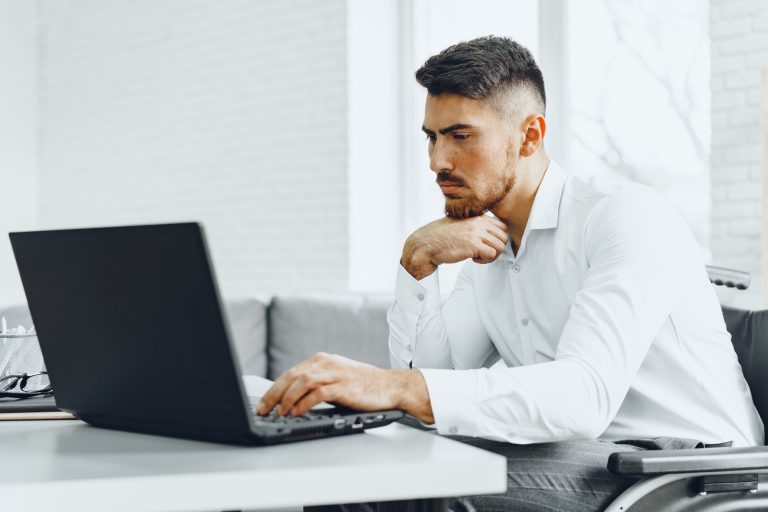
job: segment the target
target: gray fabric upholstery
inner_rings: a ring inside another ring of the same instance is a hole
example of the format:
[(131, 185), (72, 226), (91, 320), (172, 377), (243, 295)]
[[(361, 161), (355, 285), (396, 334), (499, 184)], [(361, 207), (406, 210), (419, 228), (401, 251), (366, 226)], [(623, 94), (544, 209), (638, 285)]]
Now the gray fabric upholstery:
[(274, 298), (269, 310), (269, 378), (273, 379), (292, 366), (318, 352), (334, 353), (382, 367), (389, 367), (388, 330), (386, 314), (392, 298), (355, 295), (344, 296), (334, 295), (302, 295), (298, 296), (279, 296)]
[(231, 336), (234, 341), (242, 373), (249, 375), (257, 375), (263, 377), (267, 376), (267, 304), (253, 298), (234, 300), (227, 300), (225, 309)]
[[(230, 326), (230, 332), (235, 344), (242, 372), (246, 374), (266, 376), (267, 372), (266, 341), (267, 325), (266, 303), (253, 298), (226, 301), (225, 314)], [(32, 322), (28, 308), (24, 304), (0, 309), (0, 315), (5, 317), (9, 328), (20, 324), (29, 329)]]

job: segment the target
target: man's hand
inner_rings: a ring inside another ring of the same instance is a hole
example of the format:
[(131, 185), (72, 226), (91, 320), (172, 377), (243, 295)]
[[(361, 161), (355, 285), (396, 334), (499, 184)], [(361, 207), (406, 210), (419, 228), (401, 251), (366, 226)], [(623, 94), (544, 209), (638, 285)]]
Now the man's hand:
[(330, 401), (364, 411), (392, 409), (401, 409), (427, 423), (433, 423), (434, 419), (425, 381), (419, 370), (386, 370), (339, 356), (319, 353), (282, 374), (262, 398), (256, 411), (263, 416), (277, 406), (280, 414), (302, 415), (312, 407), (323, 401)]
[(402, 255), (401, 264), (413, 277), (419, 280), (431, 274), (442, 263), (454, 263), (469, 259), (477, 263), (489, 263), (495, 260), (503, 251), (509, 239), (505, 223), (494, 217), (483, 215), (465, 219), (455, 219), (447, 217), (434, 221), (416, 230), (406, 241)]

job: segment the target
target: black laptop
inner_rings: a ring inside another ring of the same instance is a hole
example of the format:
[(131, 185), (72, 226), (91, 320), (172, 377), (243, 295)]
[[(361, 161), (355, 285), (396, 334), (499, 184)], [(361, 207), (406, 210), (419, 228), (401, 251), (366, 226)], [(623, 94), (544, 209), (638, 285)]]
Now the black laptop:
[(363, 412), (339, 407), (314, 409), (304, 416), (256, 415), (245, 391), (233, 345), (222, 312), (222, 305), (201, 225), (195, 223), (172, 224), (10, 233), (12, 246), (58, 407), (93, 425), (107, 428), (238, 444), (270, 444), (361, 432), (365, 429), (385, 425), (404, 416), (402, 410)]

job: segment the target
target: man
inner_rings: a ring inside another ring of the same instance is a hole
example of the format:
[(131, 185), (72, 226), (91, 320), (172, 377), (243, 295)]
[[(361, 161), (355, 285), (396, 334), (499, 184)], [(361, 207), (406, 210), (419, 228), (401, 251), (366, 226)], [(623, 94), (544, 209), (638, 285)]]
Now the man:
[[(430, 58), (415, 76), (428, 91), (423, 128), (428, 138), (429, 163), (444, 196), (446, 216), (415, 231), (405, 242), (389, 322), (392, 371), (321, 353), (286, 372), (265, 396), (258, 412), (265, 413), (278, 404), (282, 413), (301, 414), (320, 401), (331, 400), (362, 409), (400, 408), (443, 434), (461, 435), (461, 439), (508, 456), (509, 490), (504, 497), (476, 497), (455, 501), (454, 510), (489, 507), (516, 510), (599, 510), (632, 482), (609, 474), (604, 468), (610, 452), (639, 448), (620, 440), (648, 440), (662, 436), (741, 446), (762, 444), (762, 426), (744, 380), (697, 244), (682, 220), (657, 192), (643, 186), (572, 177), (547, 157), (543, 142), (546, 134), (544, 82), (540, 71), (528, 50), (506, 38), (486, 37), (455, 45)], [(442, 264), (468, 260), (447, 303), (441, 305), (437, 268)], [(500, 357), (503, 367), (483, 368)]]

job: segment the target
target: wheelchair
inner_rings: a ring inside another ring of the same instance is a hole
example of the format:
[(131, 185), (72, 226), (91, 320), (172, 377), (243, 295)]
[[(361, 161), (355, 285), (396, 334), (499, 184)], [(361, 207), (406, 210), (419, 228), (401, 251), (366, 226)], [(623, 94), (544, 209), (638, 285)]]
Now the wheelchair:
[[(689, 512), (768, 511), (768, 446), (744, 448), (705, 448), (682, 450), (658, 450), (614, 453), (609, 457), (608, 470), (616, 474), (644, 477), (614, 500), (604, 512)], [(750, 387), (755, 405), (764, 425), (768, 425), (768, 310), (752, 311), (723, 307), (723, 315), (746, 380)], [(708, 266), (707, 270), (711, 282), (716, 285), (745, 289), (751, 284), (749, 274), (719, 267)]]

